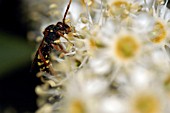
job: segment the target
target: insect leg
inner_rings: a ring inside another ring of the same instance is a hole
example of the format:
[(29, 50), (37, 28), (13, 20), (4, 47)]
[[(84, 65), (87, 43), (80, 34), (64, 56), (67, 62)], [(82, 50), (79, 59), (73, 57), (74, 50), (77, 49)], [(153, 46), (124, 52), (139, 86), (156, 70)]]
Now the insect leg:
[(58, 31), (57, 33), (64, 38), (73, 46), (75, 45), (71, 42), (69, 42), (71, 41), (67, 39), (63, 34)]
[(38, 55), (39, 55), (41, 60), (43, 61), (46, 66), (50, 65), (47, 63), (46, 64), (46, 60), (43, 55), (40, 49), (38, 49)]
[(54, 48), (58, 51), (65, 53), (69, 53), (65, 50), (64, 50), (63, 46), (60, 44), (54, 45), (56, 44), (51, 44), (53, 47)]

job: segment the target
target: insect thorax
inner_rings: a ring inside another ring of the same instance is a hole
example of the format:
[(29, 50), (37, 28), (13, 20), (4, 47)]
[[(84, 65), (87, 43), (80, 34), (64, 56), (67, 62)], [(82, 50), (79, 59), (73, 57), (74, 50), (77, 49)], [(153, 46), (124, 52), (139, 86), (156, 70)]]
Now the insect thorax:
[(58, 40), (60, 37), (58, 33), (57, 34), (58, 28), (55, 26), (57, 25), (50, 25), (47, 27), (46, 28), (43, 33), (44, 35), (45, 41), (47, 44), (51, 44), (52, 43), (56, 40)]

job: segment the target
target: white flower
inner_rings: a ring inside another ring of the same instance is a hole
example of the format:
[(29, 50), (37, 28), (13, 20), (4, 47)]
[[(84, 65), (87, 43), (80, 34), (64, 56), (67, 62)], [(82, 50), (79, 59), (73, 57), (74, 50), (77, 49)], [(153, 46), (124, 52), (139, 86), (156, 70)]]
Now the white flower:
[(129, 112), (127, 113), (144, 113), (142, 112), (147, 113), (168, 113), (167, 111), (168, 109), (166, 105), (167, 105), (167, 101), (162, 97), (166, 95), (158, 94), (161, 92), (157, 92), (150, 90), (152, 89), (148, 89), (146, 90), (137, 90), (136, 93), (132, 94), (131, 95), (128, 101), (129, 101), (128, 108), (129, 106)]
[[(51, 55), (52, 68), (56, 71), (56, 75), (41, 74), (42, 77), (47, 78), (44, 81), (45, 86), (37, 87), (36, 92), (40, 97), (39, 105), (46, 102), (45, 99), (50, 100), (52, 106), (47, 106), (50, 104), (44, 104), (44, 108), (50, 112), (69, 113), (169, 113), (169, 108), (166, 106), (170, 105), (169, 99), (170, 91), (169, 67), (170, 59), (168, 53), (170, 46), (169, 32), (170, 30), (169, 26), (170, 10), (166, 7), (168, 2), (167, 0), (163, 5), (163, 0), (100, 0), (102, 1), (94, 0), (81, 0), (83, 1), (73, 0), (66, 21), (71, 27), (73, 32), (65, 35), (74, 45), (74, 46), (67, 42), (64, 38), (60, 38), (60, 43), (67, 52), (53, 51)], [(49, 8), (55, 8), (63, 14), (65, 11), (62, 6), (66, 6), (66, 4), (62, 4), (61, 7), (57, 7), (52, 3)], [(43, 108), (38, 111), (43, 112)], [(110, 87), (115, 85), (115, 87)], [(57, 99), (53, 97), (58, 97)]]
[(143, 13), (139, 13), (139, 14), (132, 17), (132, 22), (133, 20), (132, 25), (132, 29), (135, 31), (133, 32), (141, 33), (141, 35), (145, 34), (152, 30), (154, 25), (155, 24), (154, 19), (152, 16), (147, 13), (141, 12)]
[(118, 97), (114, 96), (110, 97), (108, 97), (104, 98), (101, 102), (100, 107), (98, 112), (105, 113), (126, 113), (127, 111), (127, 107), (126, 103), (127, 105), (126, 101), (125, 101), (122, 99)]
[(167, 113), (168, 109), (167, 104), (169, 103), (167, 99), (169, 99), (168, 98), (163, 88), (159, 83), (160, 83), (160, 80), (156, 79), (154, 79), (155, 76), (151, 75), (156, 73), (152, 72), (154, 73), (147, 73), (143, 71), (140, 73), (139, 69), (134, 71), (138, 71), (138, 72), (131, 75), (131, 80), (123, 86), (123, 84), (120, 88), (120, 90), (122, 93), (124, 101), (127, 102), (127, 106), (128, 110), (125, 112), (130, 113), (165, 113), (163, 112)]
[[(89, 65), (91, 70), (93, 70), (96, 74), (101, 75), (109, 74), (112, 73), (114, 77), (116, 75), (117, 75), (121, 68), (131, 69), (131, 66), (138, 66), (139, 61), (142, 65), (143, 60), (145, 60), (146, 59), (142, 57), (147, 53), (148, 55), (149, 47), (148, 49), (147, 44), (142, 37), (138, 34), (137, 34), (130, 30), (123, 30), (119, 29), (117, 32), (111, 29), (108, 29), (107, 32), (111, 31), (111, 34), (104, 35), (106, 34), (103, 31), (99, 30), (96, 33), (94, 30), (94, 34), (98, 34), (95, 36), (95, 35), (91, 35), (94, 37), (90, 37), (87, 43), (87, 52), (91, 55), (89, 61)], [(104, 29), (105, 26), (104, 25), (102, 29)], [(113, 24), (109, 23), (112, 25), (115, 25)], [(93, 30), (92, 33), (93, 34)]]
[(82, 69), (82, 70), (74, 74), (72, 77), (70, 76), (65, 83), (64, 87), (66, 88), (65, 90), (63, 102), (65, 104), (59, 109), (63, 109), (63, 112), (66, 113), (80, 113), (84, 112), (91, 113), (96, 112), (99, 108), (99, 102), (105, 94), (107, 90), (108, 84), (105, 80), (99, 78), (94, 74), (88, 70), (86, 70)]

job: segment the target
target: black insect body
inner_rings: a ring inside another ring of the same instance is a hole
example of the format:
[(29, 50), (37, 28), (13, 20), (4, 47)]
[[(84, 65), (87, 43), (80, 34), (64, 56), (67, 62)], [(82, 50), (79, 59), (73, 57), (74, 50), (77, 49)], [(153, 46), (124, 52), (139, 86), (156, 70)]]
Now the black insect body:
[(51, 74), (52, 73), (51, 70), (50, 65), (51, 67), (50, 62), (50, 54), (53, 49), (57, 49), (55, 50), (60, 51), (66, 53), (66, 52), (63, 48), (61, 44), (59, 42), (60, 37), (61, 37), (65, 38), (68, 42), (72, 44), (64, 35), (65, 34), (69, 34), (67, 33), (71, 32), (71, 28), (65, 23), (65, 18), (67, 14), (69, 8), (72, 0), (70, 0), (70, 1), (67, 7), (63, 20), (63, 22), (58, 22), (55, 26), (54, 24), (50, 25), (47, 27), (45, 29), (43, 33), (44, 35), (43, 39), (37, 51), (34, 59), (32, 64), (31, 71), (34, 72), (43, 71)]

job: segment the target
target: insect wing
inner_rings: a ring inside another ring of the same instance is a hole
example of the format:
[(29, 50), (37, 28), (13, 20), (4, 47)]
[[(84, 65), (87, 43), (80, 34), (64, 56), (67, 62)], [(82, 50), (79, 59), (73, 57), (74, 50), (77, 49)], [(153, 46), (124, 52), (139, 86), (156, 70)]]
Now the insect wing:
[(31, 73), (35, 73), (39, 72), (40, 68), (38, 65), (38, 61), (40, 60), (39, 55), (39, 50), (41, 50), (44, 44), (44, 37), (43, 40), (42, 40), (40, 45), (36, 52), (36, 54), (35, 54), (33, 62), (32, 62), (30, 71)]

